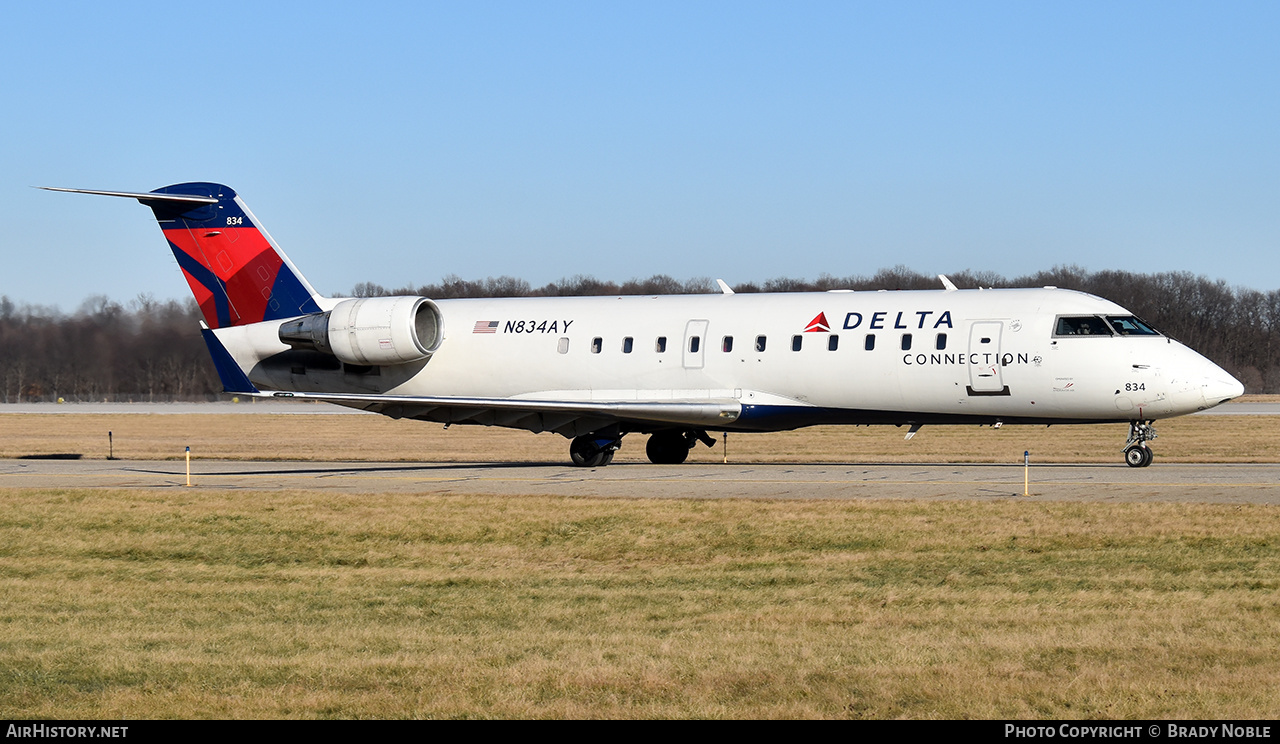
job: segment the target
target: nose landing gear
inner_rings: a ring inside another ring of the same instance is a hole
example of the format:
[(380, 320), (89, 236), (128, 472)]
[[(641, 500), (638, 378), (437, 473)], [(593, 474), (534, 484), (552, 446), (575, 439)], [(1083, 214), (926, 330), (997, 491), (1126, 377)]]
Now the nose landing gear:
[(1129, 436), (1124, 449), (1125, 463), (1131, 467), (1146, 467), (1150, 465), (1155, 457), (1153, 451), (1147, 446), (1147, 442), (1155, 439), (1157, 435), (1150, 421), (1131, 421)]

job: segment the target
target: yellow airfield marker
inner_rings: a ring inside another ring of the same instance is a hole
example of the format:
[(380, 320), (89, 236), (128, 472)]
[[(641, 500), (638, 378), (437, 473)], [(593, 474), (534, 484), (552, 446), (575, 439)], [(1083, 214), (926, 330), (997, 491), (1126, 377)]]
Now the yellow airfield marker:
[(191, 455), (189, 446), (187, 446), (185, 455), (186, 463), (186, 486), (191, 487), (191, 478), (190, 461)]
[(1029, 496), (1029, 451), (1024, 451), (1024, 496)]

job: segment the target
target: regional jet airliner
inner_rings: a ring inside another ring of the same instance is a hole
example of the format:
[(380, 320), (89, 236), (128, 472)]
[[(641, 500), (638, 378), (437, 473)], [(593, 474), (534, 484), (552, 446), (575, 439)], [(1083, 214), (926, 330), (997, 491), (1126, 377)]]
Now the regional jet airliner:
[(1136, 468), (1152, 463), (1153, 421), (1215, 407), (1242, 394), (1243, 385), (1212, 362), (1109, 300), (1062, 288), (960, 290), (944, 278), (942, 290), (736, 294), (725, 284), (718, 295), (433, 300), (425, 297), (329, 298), (316, 292), (231, 188), (213, 183), (182, 183), (147, 192), (50, 189), (137, 199), (152, 210), (204, 316), (202, 331), (226, 391), (255, 396), (325, 401), (399, 418), (555, 432), (569, 439), (570, 458), (577, 466), (607, 466), (627, 434), (647, 434), (646, 454), (653, 463), (681, 463), (697, 443), (714, 444), (712, 433), (777, 431), (821, 424), (908, 426), (907, 439), (926, 424), (975, 425), (1129, 423), (1123, 459)]

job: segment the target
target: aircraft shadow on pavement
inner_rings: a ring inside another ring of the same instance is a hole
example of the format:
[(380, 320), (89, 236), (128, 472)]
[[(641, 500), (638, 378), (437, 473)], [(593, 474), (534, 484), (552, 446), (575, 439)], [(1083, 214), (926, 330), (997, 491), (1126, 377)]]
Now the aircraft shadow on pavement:
[[(252, 475), (330, 475), (356, 473), (374, 473), (487, 469), (491, 470), (516, 469), (534, 467), (557, 467), (553, 464), (544, 462), (530, 462), (518, 463), (504, 462), (502, 463), (429, 463), (409, 465), (377, 465), (355, 466), (311, 467), (304, 466), (269, 469), (241, 469), (217, 470), (202, 468), (192, 474), (207, 475), (247, 476)], [(122, 468), (123, 471), (150, 474), (169, 475), (185, 475), (185, 468), (172, 469)]]
[[(294, 476), (307, 475), (318, 476), (348, 474), (443, 472), (466, 470), (497, 471), (536, 468), (550, 468), (575, 472), (590, 473), (600, 468), (577, 468), (565, 463), (538, 461), (520, 462), (486, 462), (348, 465), (318, 467), (301, 463), (296, 467), (285, 467), (270, 469), (208, 469), (202, 466), (197, 470), (200, 475), (247, 476), (288, 475)], [(958, 470), (980, 468), (1023, 469), (1023, 463), (951, 463), (800, 462), (796, 463), (689, 463), (682, 467), (723, 467), (780, 470), (791, 468), (884, 468), (893, 469), (946, 468)], [(1091, 468), (1128, 469), (1124, 463), (1033, 463), (1032, 468)], [(132, 468), (127, 467), (122, 471), (161, 475), (184, 475), (185, 469)], [(655, 466), (649, 463), (635, 462), (631, 463), (615, 463), (609, 466), (612, 471), (673, 466)]]

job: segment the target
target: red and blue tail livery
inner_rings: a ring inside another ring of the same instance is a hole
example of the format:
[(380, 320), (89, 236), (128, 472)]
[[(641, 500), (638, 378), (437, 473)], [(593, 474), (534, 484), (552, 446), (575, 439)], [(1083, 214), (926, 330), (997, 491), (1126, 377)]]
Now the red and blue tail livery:
[(210, 328), (222, 328), (295, 317), (320, 311), (315, 292), (231, 188), (217, 183), (195, 182), (168, 186), (145, 193), (68, 189), (53, 190), (134, 198), (151, 208)]

